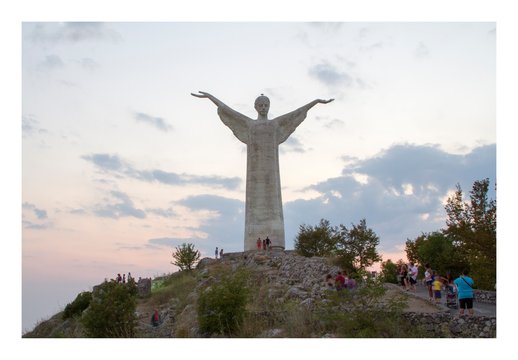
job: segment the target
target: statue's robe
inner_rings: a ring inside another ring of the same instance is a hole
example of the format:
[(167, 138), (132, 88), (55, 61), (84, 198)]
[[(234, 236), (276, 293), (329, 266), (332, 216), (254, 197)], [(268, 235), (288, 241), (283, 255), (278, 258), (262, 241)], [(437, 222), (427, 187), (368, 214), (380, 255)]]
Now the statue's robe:
[(233, 133), (239, 140), (247, 145), (246, 205), (245, 222), (244, 251), (256, 249), (257, 237), (263, 239), (268, 236), (274, 246), (285, 247), (285, 237), (279, 165), (279, 145), (288, 139), (302, 121), (306, 118), (309, 106), (304, 106), (294, 111), (271, 120), (253, 120), (244, 115), (233, 110), (227, 106), (218, 106), (218, 114), (225, 125), (231, 129)]

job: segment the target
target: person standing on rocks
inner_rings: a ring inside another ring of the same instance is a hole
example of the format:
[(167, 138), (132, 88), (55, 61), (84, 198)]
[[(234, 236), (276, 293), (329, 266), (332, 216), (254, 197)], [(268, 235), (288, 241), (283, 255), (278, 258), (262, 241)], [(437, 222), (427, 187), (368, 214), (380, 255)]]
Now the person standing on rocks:
[(223, 248), (221, 249), (219, 255), (221, 260), (223, 258), (223, 254), (224, 252)]
[(261, 241), (260, 236), (257, 240), (256, 244), (257, 248), (257, 250), (261, 250), (262, 243), (262, 239)]
[(265, 240), (266, 245), (266, 249), (269, 250), (270, 250), (271, 241), (270, 240), (268, 236), (267, 236)]
[(215, 252), (215, 259), (218, 259), (218, 253), (219, 255), (218, 248), (219, 247), (216, 247)]
[(157, 309), (154, 309), (154, 311), (151, 318), (151, 323), (153, 327), (157, 327), (160, 323), (160, 319), (159, 314)]
[(459, 306), (459, 315), (461, 318), (464, 314), (464, 310), (467, 309), (470, 317), (474, 314), (473, 308), (473, 304), (474, 292), (473, 293), (474, 280), (468, 276), (468, 271), (464, 270), (461, 276), (454, 280), (454, 284), (456, 285), (458, 290)]

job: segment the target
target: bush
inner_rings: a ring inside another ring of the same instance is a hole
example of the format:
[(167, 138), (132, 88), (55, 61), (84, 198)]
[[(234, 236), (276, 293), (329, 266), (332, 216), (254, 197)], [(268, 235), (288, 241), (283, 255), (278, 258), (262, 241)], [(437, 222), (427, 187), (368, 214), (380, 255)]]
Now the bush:
[(81, 315), (84, 310), (88, 308), (92, 299), (92, 292), (80, 292), (72, 303), (67, 304), (64, 310), (63, 316), (63, 320), (76, 316)]
[(234, 274), (230, 274), (224, 275), (221, 281), (206, 289), (200, 296), (198, 300), (197, 310), (199, 326), (202, 333), (208, 336), (217, 335), (231, 336), (237, 332), (243, 321), (246, 311), (246, 307), (248, 300), (249, 291), (246, 285), (248, 277), (246, 273), (241, 271)]
[(355, 290), (351, 291), (345, 290), (337, 292), (330, 292), (328, 298), (329, 302), (322, 310), (321, 316), (324, 320), (325, 329), (341, 337), (369, 338), (402, 337), (415, 337), (420, 335), (402, 317), (402, 311), (405, 305), (405, 299), (402, 297), (386, 298), (386, 292), (382, 280), (365, 277), (365, 281)]
[(149, 300), (149, 303), (155, 307), (159, 307), (169, 302), (172, 298), (177, 298), (180, 302), (180, 306), (183, 307), (186, 305), (188, 295), (190, 294), (197, 284), (197, 279), (194, 273), (186, 271), (180, 271), (161, 278), (157, 280), (153, 279), (152, 296)]
[(120, 337), (134, 337), (137, 318), (135, 312), (137, 299), (138, 289), (133, 279), (126, 283), (118, 283), (113, 280), (109, 282), (105, 282), (94, 289), (91, 302), (87, 311), (85, 311), (82, 321), (87, 336), (90, 337), (102, 338), (107, 337), (113, 338)]

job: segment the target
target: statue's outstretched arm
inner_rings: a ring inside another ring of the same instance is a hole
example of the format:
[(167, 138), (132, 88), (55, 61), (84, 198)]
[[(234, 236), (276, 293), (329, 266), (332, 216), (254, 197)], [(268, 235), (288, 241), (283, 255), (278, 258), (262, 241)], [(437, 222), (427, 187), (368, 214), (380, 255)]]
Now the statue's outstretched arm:
[(320, 99), (316, 99), (301, 107), (291, 112), (273, 119), (273, 121), (278, 122), (278, 127), (279, 131), (278, 142), (279, 144), (287, 140), (290, 135), (294, 132), (298, 125), (300, 125), (306, 117), (309, 110), (314, 106), (319, 103), (326, 104), (333, 101), (335, 99), (324, 100)]
[(226, 106), (224, 103), (212, 95), (206, 92), (200, 91), (199, 90), (199, 94), (191, 93), (191, 95), (200, 98), (207, 98), (212, 101), (215, 105), (219, 107), (222, 106)]
[(213, 102), (218, 108), (218, 114), (220, 118), (225, 125), (230, 128), (236, 137), (241, 141), (248, 144), (248, 132), (250, 125), (251, 119), (244, 115), (232, 109), (225, 104), (223, 102), (212, 95), (206, 92), (199, 91), (199, 94), (191, 93), (191, 95), (200, 98), (207, 98)]

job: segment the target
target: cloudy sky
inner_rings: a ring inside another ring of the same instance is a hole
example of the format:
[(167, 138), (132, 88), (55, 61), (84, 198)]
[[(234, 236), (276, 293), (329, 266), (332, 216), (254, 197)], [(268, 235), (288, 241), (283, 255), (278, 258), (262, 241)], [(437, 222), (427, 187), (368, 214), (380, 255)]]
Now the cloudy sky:
[(444, 227), (444, 202), (458, 183), (467, 194), (474, 180), (490, 178), (492, 199), (496, 177), (496, 26), (495, 22), (290, 23), (171, 23), (45, 23), (25, 22), (22, 26), (22, 305), (24, 330), (63, 307), (80, 291), (125, 271), (144, 278), (174, 271), (170, 263), (172, 248), (184, 242), (194, 243), (204, 256), (212, 256), (216, 246), (230, 252), (243, 250), (246, 148), (218, 118), (215, 107), (209, 100), (192, 97), (190, 92), (207, 91), (249, 117), (256, 118), (253, 102), (262, 92), (271, 99), (270, 118), (284, 114), (317, 98), (335, 98), (333, 103), (315, 106), (290, 139), (279, 147), (287, 248), (291, 249), (299, 224), (315, 224), (324, 217), (334, 225), (358, 223), (363, 217), (380, 238), (379, 250), (385, 258), (400, 259), (406, 239)]

